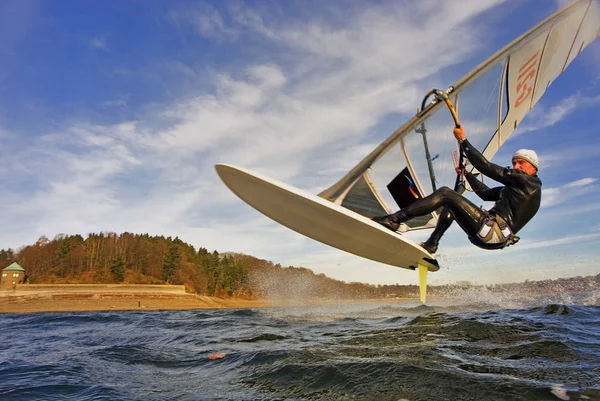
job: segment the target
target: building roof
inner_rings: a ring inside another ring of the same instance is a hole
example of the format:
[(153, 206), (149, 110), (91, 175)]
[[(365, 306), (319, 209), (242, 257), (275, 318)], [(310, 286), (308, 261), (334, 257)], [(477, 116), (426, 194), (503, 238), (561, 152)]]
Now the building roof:
[(4, 271), (25, 271), (25, 269), (15, 262), (16, 263), (13, 263), (7, 267), (2, 270)]

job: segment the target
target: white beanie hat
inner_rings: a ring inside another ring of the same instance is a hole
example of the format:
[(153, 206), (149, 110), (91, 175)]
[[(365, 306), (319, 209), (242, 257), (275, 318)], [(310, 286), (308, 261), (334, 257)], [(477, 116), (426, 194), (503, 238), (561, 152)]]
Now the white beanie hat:
[(536, 152), (532, 150), (526, 149), (521, 149), (514, 153), (512, 160), (517, 159), (522, 159), (527, 161), (536, 168), (537, 171), (538, 167), (538, 157)]

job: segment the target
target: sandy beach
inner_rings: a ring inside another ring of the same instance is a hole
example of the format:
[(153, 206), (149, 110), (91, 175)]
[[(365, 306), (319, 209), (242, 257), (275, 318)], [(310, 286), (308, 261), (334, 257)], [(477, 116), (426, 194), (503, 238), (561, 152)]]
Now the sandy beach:
[(47, 285), (29, 285), (19, 285), (15, 289), (0, 290), (0, 313), (78, 312), (85, 311), (177, 310), (239, 308), (251, 308), (308, 305), (340, 304), (362, 302), (398, 302), (417, 301), (417, 298), (371, 299), (257, 299), (212, 297), (186, 293), (184, 285), (131, 285), (127, 284)]
[(11, 290), (0, 290), (0, 313), (68, 312), (83, 311), (168, 310), (203, 309), (236, 308), (249, 308), (273, 306), (269, 301), (262, 300), (211, 297), (186, 293), (184, 286), (166, 285), (23, 285)]

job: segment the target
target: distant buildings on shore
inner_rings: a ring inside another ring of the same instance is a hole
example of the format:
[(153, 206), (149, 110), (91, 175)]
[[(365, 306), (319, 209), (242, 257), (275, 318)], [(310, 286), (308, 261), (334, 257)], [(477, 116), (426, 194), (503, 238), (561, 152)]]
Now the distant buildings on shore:
[(2, 272), (0, 279), (0, 289), (4, 289), (13, 288), (17, 285), (24, 283), (25, 275), (25, 269), (15, 262), (1, 270)]

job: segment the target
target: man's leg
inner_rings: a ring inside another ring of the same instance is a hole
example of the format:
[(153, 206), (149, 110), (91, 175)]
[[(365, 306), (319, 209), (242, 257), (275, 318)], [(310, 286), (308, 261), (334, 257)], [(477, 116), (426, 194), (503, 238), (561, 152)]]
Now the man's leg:
[(424, 242), (420, 243), (421, 246), (426, 249), (429, 253), (434, 254), (437, 250), (439, 242), (441, 238), (451, 225), (454, 220), (454, 218), (452, 214), (447, 207), (444, 207), (441, 212), (439, 216), (437, 224), (434, 230), (428, 239)]
[[(373, 220), (394, 231), (398, 229), (400, 224), (414, 217), (426, 215), (434, 211), (439, 208), (444, 207), (443, 216), (432, 236), (435, 234), (438, 241), (441, 236), (448, 228), (452, 222), (453, 217), (464, 231), (470, 236), (474, 235), (479, 229), (480, 222), (484, 212), (467, 199), (453, 190), (447, 187), (442, 187), (423, 199), (418, 200), (404, 209), (390, 215), (372, 218)], [(447, 217), (449, 213), (451, 218)]]

